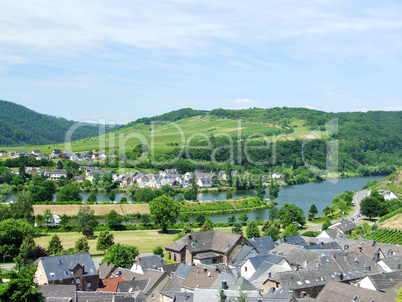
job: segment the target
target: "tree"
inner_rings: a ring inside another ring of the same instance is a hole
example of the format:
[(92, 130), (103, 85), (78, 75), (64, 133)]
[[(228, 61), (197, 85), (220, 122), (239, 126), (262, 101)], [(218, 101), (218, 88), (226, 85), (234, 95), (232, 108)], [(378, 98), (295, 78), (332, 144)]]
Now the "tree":
[(40, 286), (34, 281), (36, 269), (35, 265), (22, 266), (19, 264), (17, 270), (13, 269), (11, 271), (1, 274), (1, 277), (5, 279), (9, 279), (9, 282), (0, 283), (0, 301), (10, 301), (33, 302), (44, 302), (45, 299), (40, 292), (39, 294)]
[(116, 199), (116, 195), (114, 191), (112, 191), (108, 194), (108, 198), (112, 201), (114, 201)]
[(160, 246), (158, 246), (153, 249), (153, 253), (154, 255), (158, 255), (163, 258), (164, 256), (164, 252), (162, 247)]
[(122, 215), (119, 215), (114, 209), (107, 214), (106, 220), (106, 224), (113, 230), (120, 229), (123, 221), (123, 219)]
[(193, 172), (191, 183), (192, 187), (191, 185), (191, 199), (195, 201), (196, 199), (197, 201), (197, 195), (198, 191), (197, 182), (196, 174), (194, 173)]
[(268, 219), (264, 221), (263, 224), (261, 231), (263, 232), (270, 227), (271, 227), (271, 223)]
[(281, 223), (284, 228), (288, 225), (292, 223), (296, 222), (302, 226), (305, 224), (305, 219), (304, 214), (302, 209), (293, 204), (291, 204), (285, 203), (280, 209), (277, 214), (278, 218), (279, 218)]
[(294, 236), (298, 234), (298, 232), (299, 232), (297, 227), (292, 223), (286, 226), (282, 235), (288, 237)]
[(82, 196), (78, 193), (80, 193), (80, 191), (79, 187), (74, 184), (69, 184), (65, 186), (64, 186), (57, 195), (56, 198), (57, 201), (82, 201)]
[(76, 230), (77, 232), (81, 232), (86, 231), (92, 229), (97, 226), (98, 222), (95, 217), (94, 212), (87, 204), (83, 204), (85, 205), (80, 205), (79, 211), (77, 215), (77, 219)]
[(247, 222), (248, 220), (248, 217), (246, 213), (244, 213), (240, 215), (238, 219), (239, 219), (240, 223), (241, 221), (244, 226)]
[(243, 232), (241, 223), (238, 222), (234, 223), (234, 224), (232, 228), (232, 233), (236, 234), (243, 235)]
[(6, 184), (0, 184), (0, 201), (1, 203), (5, 203), (8, 199), (12, 191), (12, 189), (10, 185)]
[(10, 209), (14, 219), (24, 219), (33, 225), (35, 220), (33, 207), (33, 203), (32, 194), (28, 191), (23, 191), (18, 193), (17, 197), (17, 201), (13, 203), (10, 205)]
[(63, 247), (61, 243), (60, 237), (56, 234), (55, 235), (54, 234), (49, 242), (47, 250), (49, 255), (55, 255), (59, 254), (63, 251)]
[(205, 223), (206, 219), (206, 217), (204, 213), (200, 213), (196, 215), (195, 220), (198, 224), (200, 227)]
[(23, 219), (16, 220), (11, 218), (0, 222), (1, 246), (1, 252), (6, 260), (11, 260), (19, 254), (23, 239), (29, 236), (34, 236), (34, 230), (33, 226)]
[(257, 197), (261, 199), (262, 200), (263, 200), (266, 193), (265, 186), (264, 187), (262, 176), (261, 177), (260, 175), (259, 182), (256, 188), (255, 188), (257, 193)]
[(57, 169), (61, 170), (62, 169), (64, 168), (63, 162), (60, 160), (59, 160), (56, 165)]
[(135, 195), (135, 201), (138, 202), (147, 203), (151, 201), (154, 197), (154, 193), (152, 189), (149, 187), (143, 187), (145, 188), (140, 188), (136, 190)]
[(322, 226), (322, 230), (324, 231), (328, 229), (332, 224), (330, 220), (331, 219), (326, 219)]
[(35, 243), (33, 237), (34, 236), (29, 235), (28, 236), (24, 238), (21, 245), (20, 250), (19, 256), (23, 259), (25, 259), (29, 252), (35, 248)]
[(279, 195), (280, 188), (278, 184), (276, 183), (275, 179), (271, 177), (271, 180), (269, 188), (269, 198), (272, 200), (276, 199)]
[(230, 191), (228, 191), (226, 195), (226, 199), (232, 199), (233, 197), (233, 193)]
[(162, 228), (162, 232), (167, 234), (168, 230), (167, 228), (170, 223), (171, 224), (175, 223), (176, 219), (179, 215), (179, 206), (177, 202), (170, 196), (163, 195), (156, 198), (150, 202), (149, 207), (150, 207), (151, 219)]
[(60, 218), (60, 225), (63, 229), (66, 228), (67, 225), (69, 221), (69, 217), (65, 214), (63, 214)]
[(211, 223), (209, 219), (207, 219), (201, 227), (200, 232), (209, 231), (213, 230), (212, 224)]
[(84, 236), (80, 238), (75, 242), (75, 247), (74, 252), (77, 253), (84, 253), (88, 252), (90, 247), (89, 246), (88, 241), (86, 236)]
[(236, 221), (236, 219), (235, 215), (232, 215), (228, 217), (228, 222), (231, 227)]
[(114, 241), (114, 235), (108, 231), (107, 230), (105, 231), (101, 231), (97, 241), (96, 249), (99, 251), (103, 251), (105, 252), (114, 244), (113, 239)]
[(361, 201), (360, 206), (360, 213), (368, 217), (371, 219), (374, 217), (380, 217), (385, 214), (387, 213), (387, 205), (383, 196), (376, 192), (370, 196), (366, 197)]
[(46, 209), (44, 213), (44, 220), (46, 225), (49, 225), (53, 223), (54, 222), (53, 217), (53, 216), (50, 209)]
[(309, 217), (314, 218), (314, 217), (318, 212), (318, 210), (315, 204), (312, 204), (309, 210)]
[(102, 263), (105, 262), (111, 263), (119, 267), (130, 269), (133, 264), (133, 262), (138, 255), (139, 254), (138, 249), (134, 246), (132, 246), (118, 243), (113, 245), (108, 249), (108, 250), (104, 258), (103, 259)]
[(192, 232), (191, 224), (189, 223), (185, 223), (187, 224), (184, 224), (182, 232), (184, 234), (188, 234)]
[(93, 203), (97, 202), (97, 197), (95, 193), (93, 192), (92, 192), (88, 195), (87, 200), (87, 202), (91, 202)]
[(269, 216), (271, 220), (273, 220), (277, 218), (277, 212), (278, 212), (276, 208), (271, 208), (269, 211)]
[(326, 214), (324, 215), (328, 217), (329, 213), (330, 215), (331, 210), (329, 206), (326, 206), (323, 211), (324, 214)]
[(139, 187), (138, 187), (137, 183), (135, 183), (131, 184), (131, 185), (127, 187), (126, 192), (127, 195), (130, 200), (135, 201), (135, 194)]
[(247, 238), (256, 238), (261, 237), (261, 234), (259, 229), (255, 221), (253, 220), (247, 224), (246, 234)]
[(279, 228), (272, 225), (273, 226), (271, 226), (263, 231), (263, 235), (266, 236), (271, 236), (271, 237), (273, 241), (277, 241), (280, 237), (280, 230)]
[(179, 215), (179, 219), (184, 223), (188, 223), (190, 220), (190, 218), (188, 214), (184, 213), (180, 213)]

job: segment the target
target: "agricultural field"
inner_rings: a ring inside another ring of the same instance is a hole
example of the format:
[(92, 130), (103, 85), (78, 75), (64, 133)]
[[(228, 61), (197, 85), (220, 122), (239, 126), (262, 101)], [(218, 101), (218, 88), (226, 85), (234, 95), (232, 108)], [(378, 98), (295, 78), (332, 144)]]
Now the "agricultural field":
[[(150, 213), (148, 204), (112, 204), (104, 205), (99, 204), (95, 205), (89, 205), (90, 208), (94, 210), (94, 214), (97, 216), (102, 216), (107, 214), (114, 209), (118, 214), (123, 215), (137, 213), (146, 214)], [(80, 205), (33, 205), (34, 211), (34, 215), (43, 215), (46, 209), (50, 209), (53, 214), (61, 215), (65, 214), (69, 216), (77, 215)]]
[[(150, 125), (142, 124), (135, 124), (129, 127), (120, 129), (98, 137), (93, 137), (80, 140), (65, 144), (60, 144), (37, 146), (30, 146), (7, 148), (4, 150), (12, 151), (17, 149), (28, 152), (34, 150), (39, 150), (44, 154), (50, 154), (53, 149), (70, 149), (74, 152), (79, 152), (103, 149), (107, 150), (111, 153), (118, 154), (125, 149), (131, 151), (136, 145), (143, 144), (148, 146), (152, 145), (155, 155), (165, 154), (183, 146), (193, 139), (197, 139), (203, 136), (209, 137), (210, 135), (223, 136), (262, 134), (267, 136), (269, 140), (272, 140), (272, 134), (280, 131), (280, 127), (269, 123), (255, 122), (240, 122), (229, 119), (220, 119), (213, 116), (206, 115), (182, 119), (174, 123)], [(295, 132), (290, 134), (282, 135), (277, 135), (276, 139), (282, 140), (304, 138), (312, 131), (303, 126), (304, 121), (296, 119), (293, 123)], [(257, 136), (252, 139), (263, 139)], [(324, 136), (324, 132), (319, 134)]]
[(385, 228), (396, 229), (402, 231), (402, 214), (398, 214), (388, 219), (381, 223), (381, 227)]
[(377, 242), (395, 244), (401, 245), (402, 243), (402, 231), (398, 230), (393, 230), (382, 228), (381, 228), (363, 237), (366, 239), (373, 240)]

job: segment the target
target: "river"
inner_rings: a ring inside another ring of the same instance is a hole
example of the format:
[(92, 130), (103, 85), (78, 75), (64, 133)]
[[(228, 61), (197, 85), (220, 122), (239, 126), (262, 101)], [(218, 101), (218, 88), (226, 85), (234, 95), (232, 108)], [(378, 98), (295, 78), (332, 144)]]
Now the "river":
[[(361, 188), (368, 182), (374, 180), (381, 180), (386, 176), (371, 176), (369, 177), (361, 177), (338, 179), (330, 181), (314, 182), (298, 185), (288, 186), (280, 188), (279, 197), (277, 198), (278, 204), (276, 208), (280, 208), (285, 203), (292, 203), (301, 208), (304, 212), (306, 217), (310, 208), (313, 203), (316, 205), (320, 215), (325, 207), (332, 205), (332, 199), (337, 195), (346, 191), (353, 191)], [(227, 192), (220, 192), (215, 191), (204, 193), (200, 192), (197, 196), (199, 201), (216, 200), (225, 200)], [(247, 213), (249, 219), (264, 220), (269, 217), (269, 210), (266, 209)], [(233, 191), (235, 197), (242, 197), (255, 196), (256, 194), (254, 190)], [(213, 222), (223, 221), (227, 223), (227, 217), (233, 214), (218, 214), (209, 216)], [(109, 201), (107, 193), (103, 192), (96, 193), (98, 202)], [(119, 201), (122, 197), (126, 197), (126, 193), (116, 193), (116, 201)], [(80, 192), (83, 197), (84, 202), (90, 193), (84, 192)], [(14, 191), (9, 198), (12, 200), (17, 199)], [(236, 213), (236, 219), (241, 214)], [(268, 197), (268, 188), (267, 193), (266, 197)]]

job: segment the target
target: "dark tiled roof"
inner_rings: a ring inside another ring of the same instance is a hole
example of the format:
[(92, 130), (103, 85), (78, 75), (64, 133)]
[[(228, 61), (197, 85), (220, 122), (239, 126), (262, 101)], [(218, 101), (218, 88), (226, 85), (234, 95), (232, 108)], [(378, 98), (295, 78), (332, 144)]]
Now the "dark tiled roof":
[(141, 266), (142, 269), (144, 273), (149, 269), (158, 269), (167, 264), (166, 260), (161, 257), (162, 256), (156, 255), (149, 255), (145, 256), (139, 256), (137, 259), (137, 264)]
[(221, 289), (224, 281), (225, 283), (226, 281), (227, 289), (231, 290), (234, 289), (236, 290), (240, 288), (244, 291), (248, 291), (255, 290), (257, 289), (247, 280), (241, 277), (237, 277), (231, 273), (223, 272), (216, 277), (216, 279), (210, 288)]
[(216, 279), (217, 276), (220, 272), (217, 268), (209, 266), (198, 265), (198, 266), (193, 267), (193, 269), (182, 284), (182, 287), (187, 288), (193, 290), (196, 288), (210, 288)]
[(136, 301), (136, 297), (139, 293), (123, 293), (101, 292), (79, 291), (77, 293), (77, 302), (113, 302), (111, 301), (120, 302), (134, 302)]
[(142, 280), (124, 281), (120, 281), (118, 284), (117, 291), (120, 292), (127, 292), (125, 293), (131, 292), (135, 292), (139, 291), (143, 292), (145, 289), (148, 283), (148, 280), (146, 279)]
[(251, 252), (252, 251), (256, 249), (252, 246), (244, 245), (244, 247), (243, 245), (234, 257), (233, 257), (231, 261), (231, 265), (236, 266), (240, 265), (243, 261)]
[(61, 279), (68, 279), (73, 278), (71, 270), (75, 268), (77, 264), (84, 265), (84, 272), (86, 276), (90, 276), (97, 275), (97, 271), (91, 257), (89, 253), (81, 253), (79, 254), (75, 254), (55, 256), (43, 257), (39, 258), (42, 262), (46, 275), (49, 281), (53, 281)]
[(249, 239), (249, 241), (258, 251), (260, 255), (266, 254), (270, 253), (268, 252), (274, 248), (275, 248), (275, 244), (271, 236), (266, 236), (268, 237), (262, 237)]
[(184, 263), (180, 263), (175, 272), (174, 275), (180, 277), (184, 279), (186, 279), (189, 274), (190, 274), (194, 267), (192, 266), (190, 266)]
[(369, 275), (368, 277), (373, 284), (377, 291), (381, 291), (385, 292), (389, 289), (393, 287), (397, 284), (402, 281), (402, 271), (398, 271), (396, 272), (384, 273)]
[(70, 301), (71, 298), (73, 302), (77, 301), (76, 300), (76, 286), (74, 285), (56, 285), (52, 284), (50, 285), (42, 285), (40, 290), (39, 291), (44, 297), (48, 299), (47, 301), (52, 301), (52, 299), (56, 299), (59, 301), (64, 301), (63, 298), (69, 299), (65, 301)]
[(280, 244), (285, 243), (293, 245), (302, 246), (302, 247), (310, 245), (307, 242), (302, 236), (296, 235), (295, 236), (287, 237), (284, 236), (275, 242), (275, 243), (279, 245)]
[(116, 268), (117, 267), (113, 264), (107, 263), (109, 262), (104, 262), (99, 268), (99, 278), (102, 279), (108, 278)]
[(335, 223), (329, 227), (329, 229), (336, 228), (337, 228), (343, 232), (344, 233), (349, 232), (355, 229), (356, 228), (356, 224), (351, 221), (346, 219), (342, 219), (341, 221)]
[(317, 297), (317, 301), (324, 302), (354, 301), (358, 302), (362, 301), (383, 302), (393, 302), (397, 295), (387, 294), (350, 285), (340, 282), (329, 281), (322, 290)]
[(402, 256), (397, 256), (395, 257), (390, 257), (383, 259), (380, 260), (393, 271), (401, 270), (402, 268)]
[(197, 232), (189, 234), (176, 241), (165, 247), (166, 249), (175, 251), (179, 252), (180, 251), (187, 246), (190, 253), (198, 253), (206, 251), (213, 251), (222, 253), (227, 254), (233, 247), (242, 237), (241, 235), (212, 230), (212, 231), (201, 232)]
[(171, 298), (173, 298), (174, 292), (178, 292), (181, 291), (181, 285), (183, 284), (184, 280), (184, 279), (179, 277), (173, 276), (168, 281), (161, 291), (161, 294)]

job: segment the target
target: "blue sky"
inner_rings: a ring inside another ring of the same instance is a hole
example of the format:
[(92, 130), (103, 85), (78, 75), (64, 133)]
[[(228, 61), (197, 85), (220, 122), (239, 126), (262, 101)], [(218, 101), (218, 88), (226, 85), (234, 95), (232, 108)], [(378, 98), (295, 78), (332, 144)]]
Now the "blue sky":
[(216, 0), (194, 1), (173, 0), (155, 1), (16, 1), (0, 0), (0, 99), (16, 102), (39, 112), (77, 120), (96, 120), (102, 118), (119, 123), (126, 123), (144, 116), (152, 116), (185, 107), (200, 109), (260, 107), (305, 107), (328, 111), (402, 110), (402, 1), (390, 1), (315, 1), (287, 0), (226, 1)]

